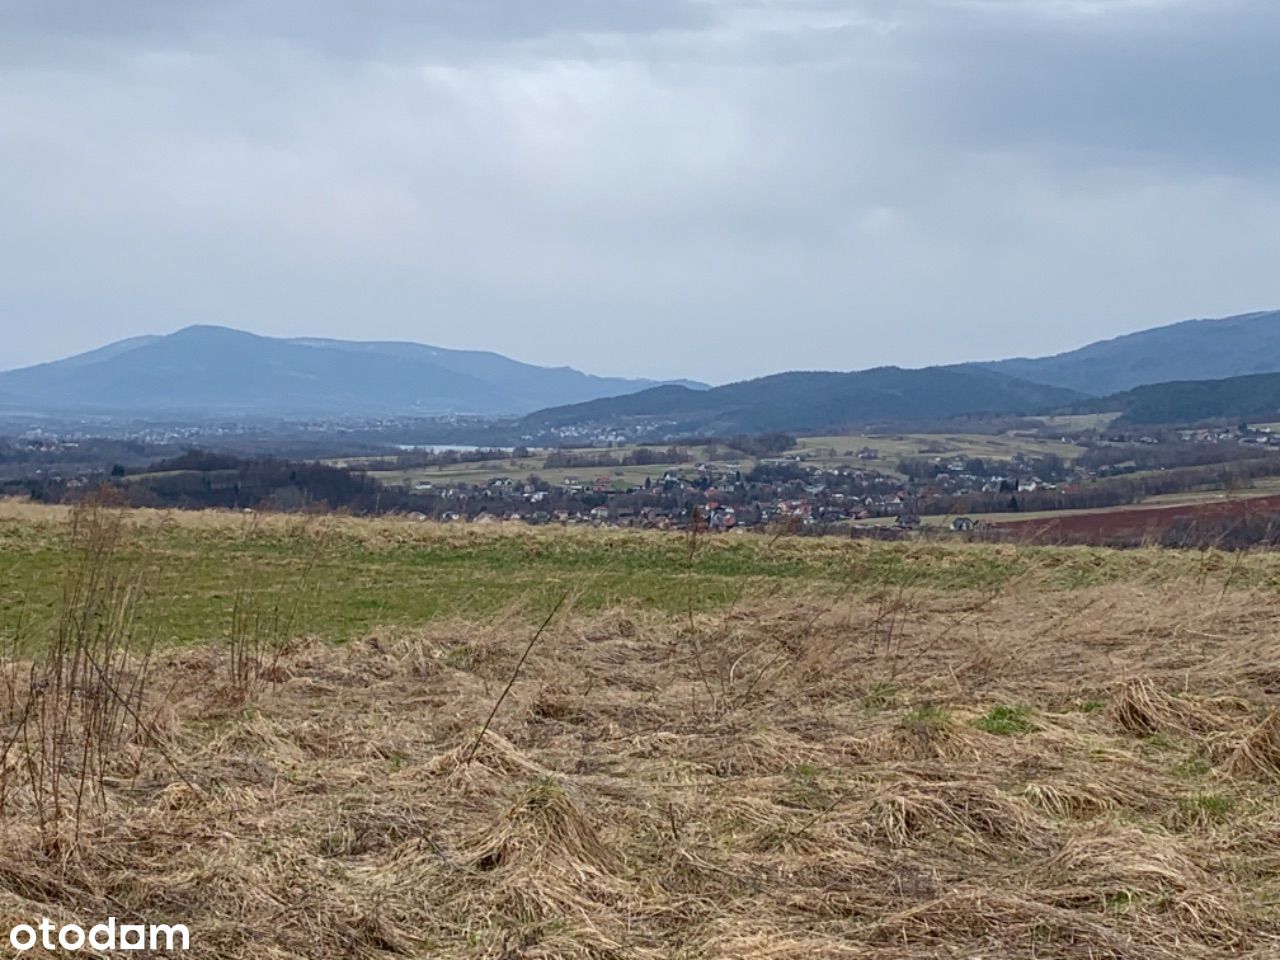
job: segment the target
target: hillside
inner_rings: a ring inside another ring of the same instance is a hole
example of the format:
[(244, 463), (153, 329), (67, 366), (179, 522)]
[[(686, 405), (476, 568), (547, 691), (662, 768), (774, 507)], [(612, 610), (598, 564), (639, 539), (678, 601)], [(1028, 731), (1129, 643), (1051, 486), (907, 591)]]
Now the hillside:
[(1247, 552), (1234, 564), (1201, 553), (863, 543), (821, 538), (709, 537), (690, 548), (684, 537), (547, 530), (516, 534), (399, 521), (139, 512), (108, 517), (0, 503), (0, 569), (36, 616), (12, 618), (0, 662), (8, 762), (0, 769), (7, 868), (0, 883), (10, 924), (117, 916), (189, 926), (191, 958), (690, 960), (995, 960), (1209, 960), (1275, 957), (1280, 938), (1275, 840), (1280, 830), (1280, 715), (1276, 711), (1275, 555)]
[(1076, 405), (1075, 409), (1087, 412), (1121, 412), (1123, 423), (1158, 425), (1225, 419), (1234, 420), (1280, 419), (1280, 373), (1269, 373), (1213, 380), (1179, 381), (1142, 386), (1103, 398)]
[(137, 337), (52, 363), (0, 373), (0, 407), (14, 412), (120, 414), (150, 418), (231, 416), (302, 417), (468, 414), (516, 415), (547, 406), (622, 394), (652, 386), (656, 381), (595, 377), (567, 367), (547, 368), (521, 363), (494, 353), (449, 350), (412, 343), (363, 343), (329, 340), (277, 339), (219, 327), (194, 325), (167, 336)]
[(1094, 396), (1108, 395), (1143, 385), (1171, 381), (1202, 380), (1280, 371), (1280, 310), (1218, 319), (1189, 320), (1086, 345), (1079, 349), (1049, 357), (1010, 359), (981, 364), (984, 368), (1039, 383), (1063, 387)]
[(1011, 413), (1032, 412), (1062, 405), (1079, 396), (1073, 391), (1033, 383), (975, 367), (957, 366), (907, 370), (891, 366), (851, 373), (817, 372), (783, 373), (700, 391), (668, 385), (628, 395), (540, 411), (522, 420), (520, 428), (532, 432), (604, 425), (638, 427), (659, 434), (699, 433), (704, 434), (755, 433), (779, 430), (810, 431), (980, 413)]

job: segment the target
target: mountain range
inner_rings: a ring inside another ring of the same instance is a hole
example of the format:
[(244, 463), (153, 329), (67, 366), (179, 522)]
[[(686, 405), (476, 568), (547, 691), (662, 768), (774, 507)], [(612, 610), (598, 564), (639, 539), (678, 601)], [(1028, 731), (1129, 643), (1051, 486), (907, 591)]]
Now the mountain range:
[(1188, 320), (1098, 342), (1067, 352), (1043, 358), (1016, 358), (982, 364), (985, 368), (1036, 382), (1071, 389), (1091, 396), (1104, 396), (1144, 385), (1172, 381), (1209, 380), (1280, 371), (1280, 311), (1250, 313), (1221, 319)]
[(816, 372), (783, 373), (700, 391), (674, 385), (657, 387), (623, 397), (601, 399), (533, 413), (520, 422), (521, 431), (533, 435), (591, 424), (636, 428), (645, 434), (653, 430), (666, 435), (721, 435), (783, 431), (819, 433), (830, 430), (897, 421), (933, 420), (978, 413), (1016, 413), (1061, 407), (1081, 398), (1077, 391), (1034, 383), (975, 366), (950, 366), (909, 370), (891, 366), (850, 373)]
[[(1280, 371), (1280, 312), (1265, 312), (1215, 320), (1192, 320), (1095, 343), (1080, 349), (1050, 357), (931, 367), (911, 370), (889, 367), (850, 373), (784, 373), (696, 392), (671, 386), (535, 412), (520, 423), (524, 432), (588, 430), (593, 427), (622, 428), (635, 435), (735, 434), (775, 430), (818, 432), (954, 417), (970, 414), (1030, 414), (1062, 409), (1084, 409), (1122, 413), (1127, 422), (1167, 422), (1175, 410), (1181, 419), (1259, 415), (1265, 409), (1280, 413), (1280, 406), (1269, 404), (1257, 371)], [(1207, 379), (1219, 384), (1214, 388), (1193, 385)]]
[[(591, 376), (568, 367), (539, 367), (488, 352), (451, 350), (415, 343), (272, 338), (216, 326), (192, 326), (169, 335), (136, 337), (58, 361), (0, 373), (0, 413), (57, 416), (108, 415), (155, 421), (216, 418), (311, 419), (468, 414), (519, 419), (521, 435), (616, 428), (669, 434), (798, 431), (987, 414), (1019, 414), (1084, 408), (1122, 411), (1133, 423), (1145, 416), (1254, 416), (1273, 410), (1271, 380), (1249, 378), (1280, 372), (1280, 310), (1212, 320), (1190, 320), (1098, 342), (1060, 355), (909, 369), (885, 367), (853, 372), (787, 372), (711, 388), (694, 381), (659, 381)], [(1218, 387), (1193, 386), (1204, 381), (1225, 381)]]
[[(522, 363), (494, 353), (445, 349), (414, 343), (272, 338), (216, 326), (191, 326), (166, 336), (139, 336), (56, 362), (0, 373), (0, 410), (29, 413), (122, 415), (154, 419), (227, 417), (308, 418), (466, 414), (515, 416), (549, 406), (623, 394), (655, 386), (659, 381), (591, 376), (568, 367), (549, 368)], [(682, 386), (693, 390), (704, 385), (684, 380)]]

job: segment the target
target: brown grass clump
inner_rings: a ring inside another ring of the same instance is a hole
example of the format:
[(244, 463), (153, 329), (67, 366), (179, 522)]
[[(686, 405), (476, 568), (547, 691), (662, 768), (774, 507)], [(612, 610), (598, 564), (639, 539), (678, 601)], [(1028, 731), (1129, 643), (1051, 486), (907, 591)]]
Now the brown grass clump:
[(980, 739), (974, 730), (957, 723), (947, 710), (927, 707), (912, 711), (891, 726), (875, 730), (861, 745), (861, 755), (868, 760), (883, 761), (898, 759), (914, 761), (937, 760), (958, 760), (979, 755), (976, 742)]
[[(191, 925), (194, 957), (239, 958), (760, 958), (1200, 960), (1280, 955), (1279, 726), (1255, 652), (1271, 640), (1270, 598), (1241, 592), (1196, 597), (1194, 585), (1128, 585), (1079, 591), (1079, 617), (1061, 617), (1060, 601), (1016, 585), (1007, 594), (854, 596), (826, 608), (744, 600), (727, 619), (674, 617), (631, 609), (557, 618), (534, 645), (523, 622), (449, 623), (337, 645), (295, 638), (269, 648), (269, 673), (237, 686), (225, 643), (160, 652), (121, 643), (110, 675), (130, 709), (93, 719), (115, 696), (64, 666), (62, 700), (31, 688), (29, 676), (57, 677), (37, 650), (10, 650), (3, 662), (5, 806), (0, 812), (0, 925), (48, 917), (88, 924), (106, 916)], [(23, 717), (36, 692), (61, 708), (54, 738)], [(80, 779), (92, 785), (80, 806), (51, 804), (53, 783), (67, 796)], [(83, 622), (125, 624), (117, 614)], [(89, 644), (82, 665), (104, 656)]]
[(1039, 816), (1026, 804), (1005, 796), (990, 782), (967, 782), (918, 780), (872, 797), (867, 804), (866, 817), (871, 837), (894, 848), (923, 843), (961, 844), (966, 848), (998, 855), (1008, 845), (1015, 845), (1027, 850), (1046, 849), (1049, 834)]
[(1123, 811), (1146, 811), (1161, 809), (1171, 801), (1163, 785), (1153, 782), (1148, 769), (1146, 778), (1119, 782), (1093, 774), (1083, 776), (1076, 780), (1036, 780), (1028, 783), (1020, 790), (1020, 795), (1036, 808), (1055, 818), (1086, 820)]
[(1230, 775), (1238, 777), (1256, 777), (1273, 781), (1280, 779), (1280, 710), (1272, 710), (1236, 747), (1227, 760), (1226, 767)]
[(1208, 719), (1190, 703), (1166, 694), (1148, 677), (1120, 682), (1112, 693), (1111, 715), (1117, 725), (1128, 732), (1142, 736), (1164, 733), (1192, 734), (1203, 731), (1208, 725)]
[(603, 842), (595, 826), (568, 789), (551, 779), (531, 783), (501, 818), (461, 851), (462, 864), (472, 872), (490, 873), (498, 895), (488, 909), (505, 922), (538, 923), (576, 913), (585, 924), (592, 921), (593, 908), (600, 902), (622, 898), (625, 888), (616, 875), (619, 865), (617, 852)]
[(1095, 830), (1068, 837), (1059, 850), (1039, 865), (1039, 888), (1046, 892), (1046, 898), (1061, 906), (1092, 904), (1102, 908), (1203, 888), (1209, 876), (1191, 858), (1167, 837), (1134, 828), (1108, 824)]
[(424, 766), (425, 772), (453, 786), (470, 784), (484, 778), (501, 781), (517, 778), (549, 778), (550, 772), (523, 756), (517, 748), (502, 736), (487, 730), (478, 741), (463, 743), (444, 753), (430, 759)]
[(1099, 917), (1046, 904), (1035, 899), (962, 881), (941, 897), (888, 916), (867, 928), (863, 935), (872, 943), (903, 943), (913, 945), (919, 952), (902, 956), (911, 957), (942, 955), (954, 944), (969, 944), (969, 952), (958, 955), (979, 956), (982, 944), (998, 950), (997, 956), (1040, 956), (1106, 958), (1112, 960), (1175, 956), (1169, 953), (1158, 953), (1137, 948), (1130, 937)]

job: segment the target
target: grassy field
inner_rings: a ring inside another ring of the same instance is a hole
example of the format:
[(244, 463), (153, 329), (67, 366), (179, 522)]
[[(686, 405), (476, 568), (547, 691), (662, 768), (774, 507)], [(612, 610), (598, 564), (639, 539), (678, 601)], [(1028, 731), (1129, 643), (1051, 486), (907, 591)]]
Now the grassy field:
[(1075, 433), (1083, 431), (1103, 429), (1120, 416), (1118, 412), (1110, 413), (1056, 415), (1028, 418), (1045, 426), (1067, 433)]
[[(1069, 460), (1081, 454), (1084, 448), (1075, 444), (1035, 437), (1019, 433), (1004, 433), (994, 435), (972, 434), (935, 434), (820, 436), (799, 438), (797, 448), (811, 462), (825, 466), (862, 466), (893, 474), (895, 463), (904, 458), (961, 456), (999, 460), (1008, 460), (1018, 454), (1033, 456), (1055, 454)], [(876, 461), (864, 461), (857, 458), (857, 451), (865, 447), (876, 449), (881, 457)]]
[[(383, 521), (68, 511), (0, 504), (0, 581), (7, 622), (0, 634), (0, 735), (0, 922), (92, 922), (107, 916), (191, 925), (194, 958), (637, 958), (643, 960), (1034, 958), (1041, 960), (1264, 960), (1280, 951), (1280, 606), (1280, 559), (1272, 555), (1057, 549), (725, 537), (691, 542), (680, 536), (570, 530), (490, 530)], [(245, 632), (246, 612), (296, 607), (264, 637)]]
[[(659, 479), (666, 470), (690, 470), (697, 462), (724, 463), (729, 462), (721, 449), (719, 456), (708, 446), (684, 446), (692, 460), (682, 463), (662, 463), (639, 466), (568, 467), (544, 468), (545, 454), (539, 453), (526, 457), (479, 461), (471, 463), (403, 470), (395, 469), (378, 469), (378, 461), (362, 461), (378, 479), (389, 484), (411, 484), (418, 481), (427, 481), (435, 485), (447, 485), (456, 483), (481, 484), (493, 479), (523, 480), (533, 473), (557, 481), (564, 476), (575, 476), (582, 480), (592, 480), (598, 477), (607, 477), (622, 485), (640, 486), (646, 478)], [(604, 451), (620, 459), (639, 448), (634, 445), (624, 445)], [(750, 459), (737, 458), (732, 460), (747, 469), (755, 462)], [(332, 461), (345, 464), (350, 461)]]
[[(622, 607), (671, 614), (723, 612), (743, 600), (862, 596), (905, 587), (943, 591), (992, 590), (1028, 580), (1049, 591), (1144, 579), (1230, 576), (1238, 584), (1272, 586), (1280, 582), (1280, 562), (1261, 554), (1236, 567), (1223, 556), (952, 544), (882, 543), (834, 538), (773, 538), (763, 535), (688, 537), (656, 532), (432, 524), (400, 520), (368, 520), (182, 512), (129, 512), (128, 533), (120, 553), (135, 567), (145, 599), (140, 605), (141, 630), (163, 642), (214, 640), (228, 632), (236, 605), (251, 599), (258, 614), (300, 633), (345, 640), (379, 627), (404, 627), (449, 617), (481, 619), (499, 614), (535, 619), (564, 593), (584, 612)], [(69, 510), (0, 501), (0, 624), (52, 622), (74, 554), (69, 537)]]

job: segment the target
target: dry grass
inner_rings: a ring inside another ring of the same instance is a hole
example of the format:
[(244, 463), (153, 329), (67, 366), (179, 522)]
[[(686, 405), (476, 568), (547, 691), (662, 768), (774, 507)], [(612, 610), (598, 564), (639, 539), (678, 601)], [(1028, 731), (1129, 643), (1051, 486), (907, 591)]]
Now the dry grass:
[[(224, 958), (344, 957), (845, 958), (1023, 957), (1152, 960), (1275, 956), (1280, 947), (1280, 796), (1280, 722), (1271, 708), (1280, 688), (1280, 611), (1269, 594), (1179, 581), (1045, 593), (1017, 581), (994, 593), (890, 591), (825, 603), (745, 600), (726, 616), (675, 616), (626, 610), (579, 616), (563, 610), (535, 645), (522, 619), (440, 622), (418, 630), (377, 631), (344, 646), (313, 638), (272, 644), (262, 682), (242, 683), (226, 644), (207, 644), (118, 659), (113, 682), (131, 690), (139, 723), (119, 723), (92, 770), (101, 795), (53, 845), (17, 779), (0, 827), (0, 927), (46, 915), (67, 923), (115, 917), (191, 924), (195, 956)], [(0, 690), (9, 735), (31, 692), (19, 683)], [(70, 722), (56, 761), (63, 775), (78, 772), (77, 725)], [(516, 678), (485, 734), (476, 739), (514, 674)]]

